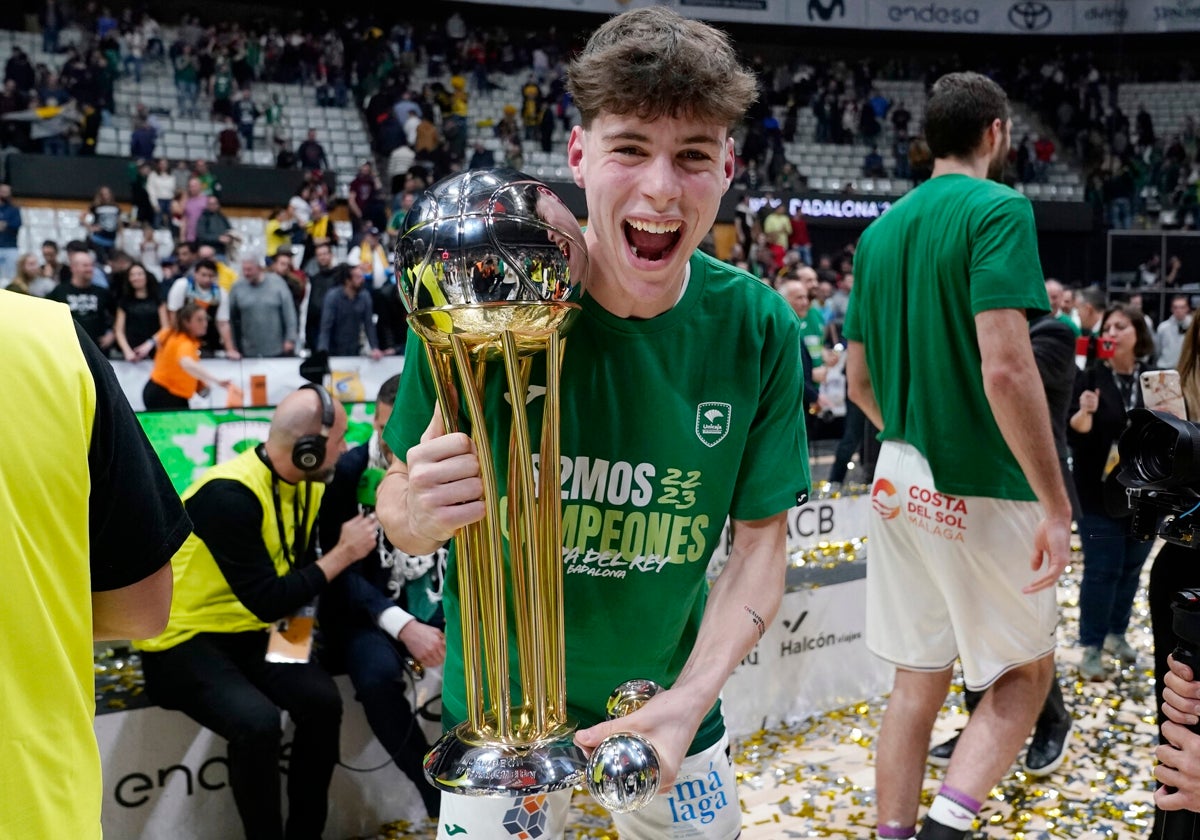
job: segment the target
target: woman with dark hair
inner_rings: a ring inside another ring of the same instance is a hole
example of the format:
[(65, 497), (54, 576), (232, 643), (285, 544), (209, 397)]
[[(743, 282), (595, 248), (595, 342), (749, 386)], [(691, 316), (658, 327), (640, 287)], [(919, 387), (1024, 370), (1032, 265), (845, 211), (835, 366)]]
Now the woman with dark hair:
[(1110, 658), (1115, 658), (1124, 666), (1136, 662), (1136, 652), (1125, 638), (1142, 567), (1154, 542), (1137, 540), (1129, 533), (1130, 514), (1123, 488), (1116, 481), (1116, 444), (1127, 423), (1127, 412), (1144, 404), (1139, 379), (1145, 367), (1140, 360), (1154, 353), (1154, 342), (1141, 311), (1122, 304), (1111, 306), (1102, 317), (1100, 339), (1111, 343), (1111, 358), (1097, 359), (1077, 376), (1068, 436), (1074, 456), (1073, 476), (1080, 504), (1078, 529), (1084, 553), (1083, 575), (1080, 594), (1080, 644), (1085, 648), (1079, 671), (1084, 680), (1099, 681), (1106, 677)]
[(158, 280), (140, 263), (134, 263), (128, 270), (124, 287), (117, 303), (114, 326), (116, 341), (126, 361), (136, 362), (149, 356), (154, 350), (154, 335), (170, 326), (165, 300), (161, 298)]
[(208, 330), (208, 312), (194, 303), (188, 303), (176, 312), (174, 327), (161, 330), (153, 339), (156, 348), (155, 363), (143, 393), (143, 400), (147, 410), (188, 410), (190, 397), (198, 393), (202, 396), (208, 394), (208, 385), (218, 385), (227, 389), (233, 385), (232, 380), (218, 378), (199, 363), (201, 343)]

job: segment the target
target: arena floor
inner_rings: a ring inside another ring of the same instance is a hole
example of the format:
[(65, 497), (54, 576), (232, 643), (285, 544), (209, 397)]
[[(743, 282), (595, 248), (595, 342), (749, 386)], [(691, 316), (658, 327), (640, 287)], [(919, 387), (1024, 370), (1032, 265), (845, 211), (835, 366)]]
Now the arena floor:
[[(971, 837), (1046, 840), (1050, 838), (1145, 838), (1152, 813), (1154, 727), (1151, 640), (1145, 589), (1148, 562), (1137, 598), (1129, 639), (1140, 654), (1138, 664), (1101, 683), (1079, 683), (1074, 670), (1080, 656), (1076, 642), (1080, 565), (1071, 566), (1058, 588), (1063, 617), (1059, 632), (1059, 666), (1068, 702), (1077, 717), (1065, 763), (1049, 778), (1034, 781), (1015, 769), (994, 791)], [(887, 697), (881, 697), (813, 719), (798, 727), (757, 733), (734, 744), (744, 818), (742, 840), (827, 837), (869, 839), (874, 827), (873, 748)], [(615, 840), (616, 835), (605, 813), (582, 792), (576, 794), (567, 840)], [(960, 685), (955, 685), (934, 736), (939, 742), (965, 722)], [(382, 827), (376, 838), (435, 838), (434, 826), (397, 822)], [(940, 783), (942, 770), (931, 767), (924, 792), (927, 805)]]

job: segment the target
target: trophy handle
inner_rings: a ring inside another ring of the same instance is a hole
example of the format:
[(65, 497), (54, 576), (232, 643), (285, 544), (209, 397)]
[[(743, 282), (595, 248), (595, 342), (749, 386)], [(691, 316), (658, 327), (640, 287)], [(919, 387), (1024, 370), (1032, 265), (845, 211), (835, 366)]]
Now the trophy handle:
[[(592, 797), (612, 813), (626, 813), (642, 809), (652, 800), (658, 789), (660, 776), (660, 763), (656, 750), (647, 739), (633, 732), (620, 732), (605, 738), (588, 759), (585, 778), (588, 790)], [(610, 695), (606, 705), (609, 720), (625, 716), (637, 710), (663, 689), (651, 680), (636, 679), (622, 684)]]

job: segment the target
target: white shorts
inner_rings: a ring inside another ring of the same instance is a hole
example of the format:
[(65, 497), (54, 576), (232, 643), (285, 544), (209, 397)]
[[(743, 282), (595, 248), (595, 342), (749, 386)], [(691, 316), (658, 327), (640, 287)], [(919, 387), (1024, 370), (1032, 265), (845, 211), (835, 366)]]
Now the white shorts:
[[(742, 818), (735, 775), (728, 753), (727, 734), (709, 749), (685, 759), (677, 781), (669, 793), (660, 793), (642, 811), (612, 815), (620, 840), (733, 840), (740, 835)], [(573, 790), (569, 789), (546, 794), (514, 798), (473, 797), (442, 793), (437, 840), (452, 840), (459, 837), (493, 840), (561, 840), (564, 836)]]
[(1055, 650), (1057, 605), (1053, 586), (1029, 596), (1020, 591), (1037, 576), (1029, 566), (1036, 529), (1043, 515), (1039, 503), (979, 497), (952, 497), (936, 492), (927, 460), (911, 444), (886, 440), (877, 458), (868, 533), (866, 644), (873, 653), (903, 669), (940, 671), (960, 659), (967, 688), (982, 691), (1011, 668), (1039, 659)]

